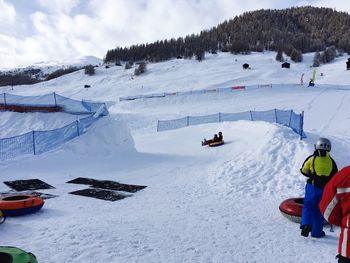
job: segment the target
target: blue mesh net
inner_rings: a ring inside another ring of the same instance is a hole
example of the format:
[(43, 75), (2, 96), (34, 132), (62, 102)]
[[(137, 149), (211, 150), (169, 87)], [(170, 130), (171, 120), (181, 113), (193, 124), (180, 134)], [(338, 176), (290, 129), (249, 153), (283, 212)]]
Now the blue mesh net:
[(0, 160), (4, 160), (22, 155), (26, 154), (30, 154), (34, 152), (33, 136), (33, 132), (31, 132), (18, 136), (1, 139), (0, 142)]
[(182, 128), (188, 126), (188, 117), (184, 117), (184, 118), (174, 120), (164, 121), (158, 121), (158, 125), (157, 130), (160, 131), (170, 130), (175, 129)]
[(275, 111), (276, 110), (270, 110), (268, 111), (251, 111), (252, 119), (254, 121), (264, 121), (274, 123), (272, 122), (277, 122), (277, 117)]
[(291, 114), (293, 113), (292, 110), (288, 111), (277, 110), (276, 108), (277, 123), (291, 127), (290, 126)]
[(34, 133), (35, 149), (35, 154), (40, 154), (48, 151), (53, 149), (74, 138), (78, 136), (78, 132), (77, 123), (75, 122), (58, 129), (47, 131), (35, 131)]
[(248, 110), (247, 112), (235, 113), (221, 113), (221, 121), (230, 121), (247, 120), (251, 120), (251, 114)]
[(248, 120), (255, 121), (264, 121), (274, 123), (278, 123), (289, 127), (298, 134), (299, 134), (301, 139), (307, 137), (303, 131), (303, 114), (296, 114), (291, 110), (287, 111), (274, 109), (275, 110), (263, 111), (250, 111), (238, 113), (219, 113), (210, 115), (202, 116), (189, 116), (179, 119), (172, 120), (158, 121), (157, 131), (161, 131), (175, 129), (193, 125), (208, 123), (220, 122), (229, 121)]
[(219, 118), (219, 113), (210, 115), (202, 116), (194, 116), (196, 117), (189, 116), (189, 125), (194, 125), (198, 124), (211, 123), (218, 122)]
[(3, 94), (0, 97), (0, 103), (8, 105), (33, 106), (59, 106), (63, 107), (64, 111), (71, 114), (86, 114), (90, 115), (58, 129), (43, 131), (34, 131), (14, 137), (0, 139), (0, 160), (4, 160), (26, 154), (40, 154), (51, 150), (76, 137), (86, 132), (88, 127), (90, 126), (102, 117), (108, 115), (108, 111), (106, 107), (105, 103), (101, 103), (88, 101), (78, 101), (67, 98), (54, 93), (54, 94), (38, 96), (31, 96), (27, 97), (8, 94)]
[(55, 106), (54, 94), (43, 95), (39, 96), (21, 96), (17, 95), (7, 94), (4, 93), (2, 96), (7, 105), (17, 105), (26, 106), (24, 105), (33, 106)]

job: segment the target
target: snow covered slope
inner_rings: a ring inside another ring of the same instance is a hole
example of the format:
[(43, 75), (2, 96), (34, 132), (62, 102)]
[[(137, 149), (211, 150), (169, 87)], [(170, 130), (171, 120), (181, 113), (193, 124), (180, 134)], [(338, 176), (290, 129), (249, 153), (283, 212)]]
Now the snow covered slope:
[[(207, 55), (207, 59), (201, 62), (193, 60), (175, 60), (149, 65), (146, 75), (133, 76), (133, 69), (127, 70), (123, 67), (97, 68), (96, 75), (90, 77), (79, 71), (51, 81), (30, 86), (19, 86), (10, 91), (8, 86), (1, 90), (22, 95), (35, 95), (53, 92), (76, 99), (88, 99), (108, 101), (110, 116), (93, 125), (87, 133), (48, 153), (36, 156), (25, 156), (0, 163), (2, 181), (38, 178), (56, 187), (42, 192), (59, 195), (47, 200), (43, 209), (36, 214), (10, 219), (0, 226), (0, 244), (20, 247), (36, 254), (40, 262), (210, 262), (331, 262), (337, 252), (338, 229), (333, 233), (326, 228), (326, 239), (301, 238), (298, 225), (289, 221), (280, 214), (278, 206), (286, 198), (302, 196), (305, 180), (298, 170), (305, 158), (312, 153), (314, 141), (320, 136), (328, 136), (333, 142), (332, 155), (340, 168), (348, 165), (350, 148), (350, 113), (347, 106), (350, 101), (350, 72), (345, 70), (346, 56), (337, 58), (334, 62), (317, 69), (316, 86), (311, 88), (287, 84), (299, 84), (302, 73), (306, 82), (313, 72), (310, 66), (314, 54), (305, 54), (303, 63), (291, 63), (291, 69), (284, 69), (274, 60), (276, 53), (255, 53), (248, 56), (227, 54)], [(307, 139), (302, 141), (291, 129), (276, 124), (244, 121), (205, 124), (156, 133), (157, 120), (225, 112), (239, 112), (249, 110), (266, 110), (275, 108), (304, 111)], [(64, 183), (78, 177), (114, 180), (122, 183), (146, 185), (146, 188), (121, 201), (111, 202), (67, 194), (85, 186)], [(19, 134), (31, 127), (49, 128), (70, 121), (69, 117), (57, 115), (49, 119), (41, 114), (25, 115), (10, 113), (0, 113), (0, 120), (6, 130), (3, 135)], [(211, 94), (148, 99), (119, 102), (119, 96), (220, 87), (272, 83), (285, 85), (235, 92), (228, 94)], [(211, 136), (222, 130), (226, 144), (216, 148), (201, 147), (200, 141)], [(246, 62), (251, 65), (252, 70), (243, 70), (241, 65)], [(9, 191), (6, 185), (0, 184), (0, 192)], [(91, 85), (91, 89), (83, 89), (85, 84)]]

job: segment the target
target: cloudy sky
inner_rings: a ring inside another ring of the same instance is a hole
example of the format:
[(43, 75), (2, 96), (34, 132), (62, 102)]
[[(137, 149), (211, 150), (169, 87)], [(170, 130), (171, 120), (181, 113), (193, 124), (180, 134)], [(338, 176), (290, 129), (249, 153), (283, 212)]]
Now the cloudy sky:
[(261, 9), (278, 9), (303, 5), (322, 6), (334, 8), (338, 11), (350, 12), (350, 4), (348, 0), (220, 0), (69, 0), (0, 0), (0, 67), (10, 67), (29, 64), (34, 62), (76, 58), (80, 56), (94, 55), (102, 59), (107, 50), (119, 46), (128, 46), (133, 44), (151, 42), (161, 39), (183, 36), (193, 33), (198, 33), (203, 29), (207, 29), (246, 11)]

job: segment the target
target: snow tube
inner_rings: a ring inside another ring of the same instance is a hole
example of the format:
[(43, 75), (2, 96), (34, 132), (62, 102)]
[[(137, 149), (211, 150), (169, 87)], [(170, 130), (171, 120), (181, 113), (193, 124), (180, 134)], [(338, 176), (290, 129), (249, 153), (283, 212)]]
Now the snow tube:
[(5, 222), (6, 218), (3, 212), (0, 210), (0, 224)]
[(27, 194), (23, 194), (19, 195), (15, 195), (5, 196), (0, 197), (0, 208), (5, 216), (18, 216), (33, 213), (41, 209), (44, 204), (44, 200), (41, 197), (33, 195)]
[(214, 147), (219, 146), (224, 144), (224, 143), (223, 139), (222, 141), (214, 142), (208, 144), (210, 148), (211, 147)]
[(39, 263), (36, 259), (35, 255), (29, 252), (26, 252), (18, 248), (14, 247), (0, 246), (0, 262), (3, 263)]
[(285, 200), (280, 204), (279, 209), (283, 216), (294, 222), (299, 223), (301, 222), (302, 211), (304, 198), (292, 198)]

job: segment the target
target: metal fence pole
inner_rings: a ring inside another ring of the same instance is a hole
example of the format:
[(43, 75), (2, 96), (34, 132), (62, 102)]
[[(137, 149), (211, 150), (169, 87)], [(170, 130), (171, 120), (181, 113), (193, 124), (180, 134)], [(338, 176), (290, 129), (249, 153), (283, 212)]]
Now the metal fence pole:
[(79, 129), (79, 120), (76, 121), (77, 129), (77, 136), (80, 136)]
[(251, 121), (253, 121), (252, 112), (253, 111), (249, 111), (250, 113)]
[(55, 107), (57, 107), (57, 104), (56, 95), (54, 91), (53, 96), (54, 94)]
[(33, 151), (34, 155), (36, 155), (35, 140), (35, 132), (33, 129), (32, 135), (33, 147)]
[(278, 123), (277, 118), (277, 109), (274, 109), (275, 114), (275, 118), (277, 124)]
[(289, 126), (290, 128), (291, 126), (291, 121), (293, 110), (291, 110), (290, 113)]
[(189, 126), (189, 116), (187, 116), (187, 126)]
[(219, 112), (219, 122), (221, 122), (221, 112)]
[(304, 139), (303, 138), (303, 125), (304, 111), (302, 111), (302, 113), (300, 115), (300, 140)]
[(159, 132), (159, 120), (157, 120), (157, 132)]

